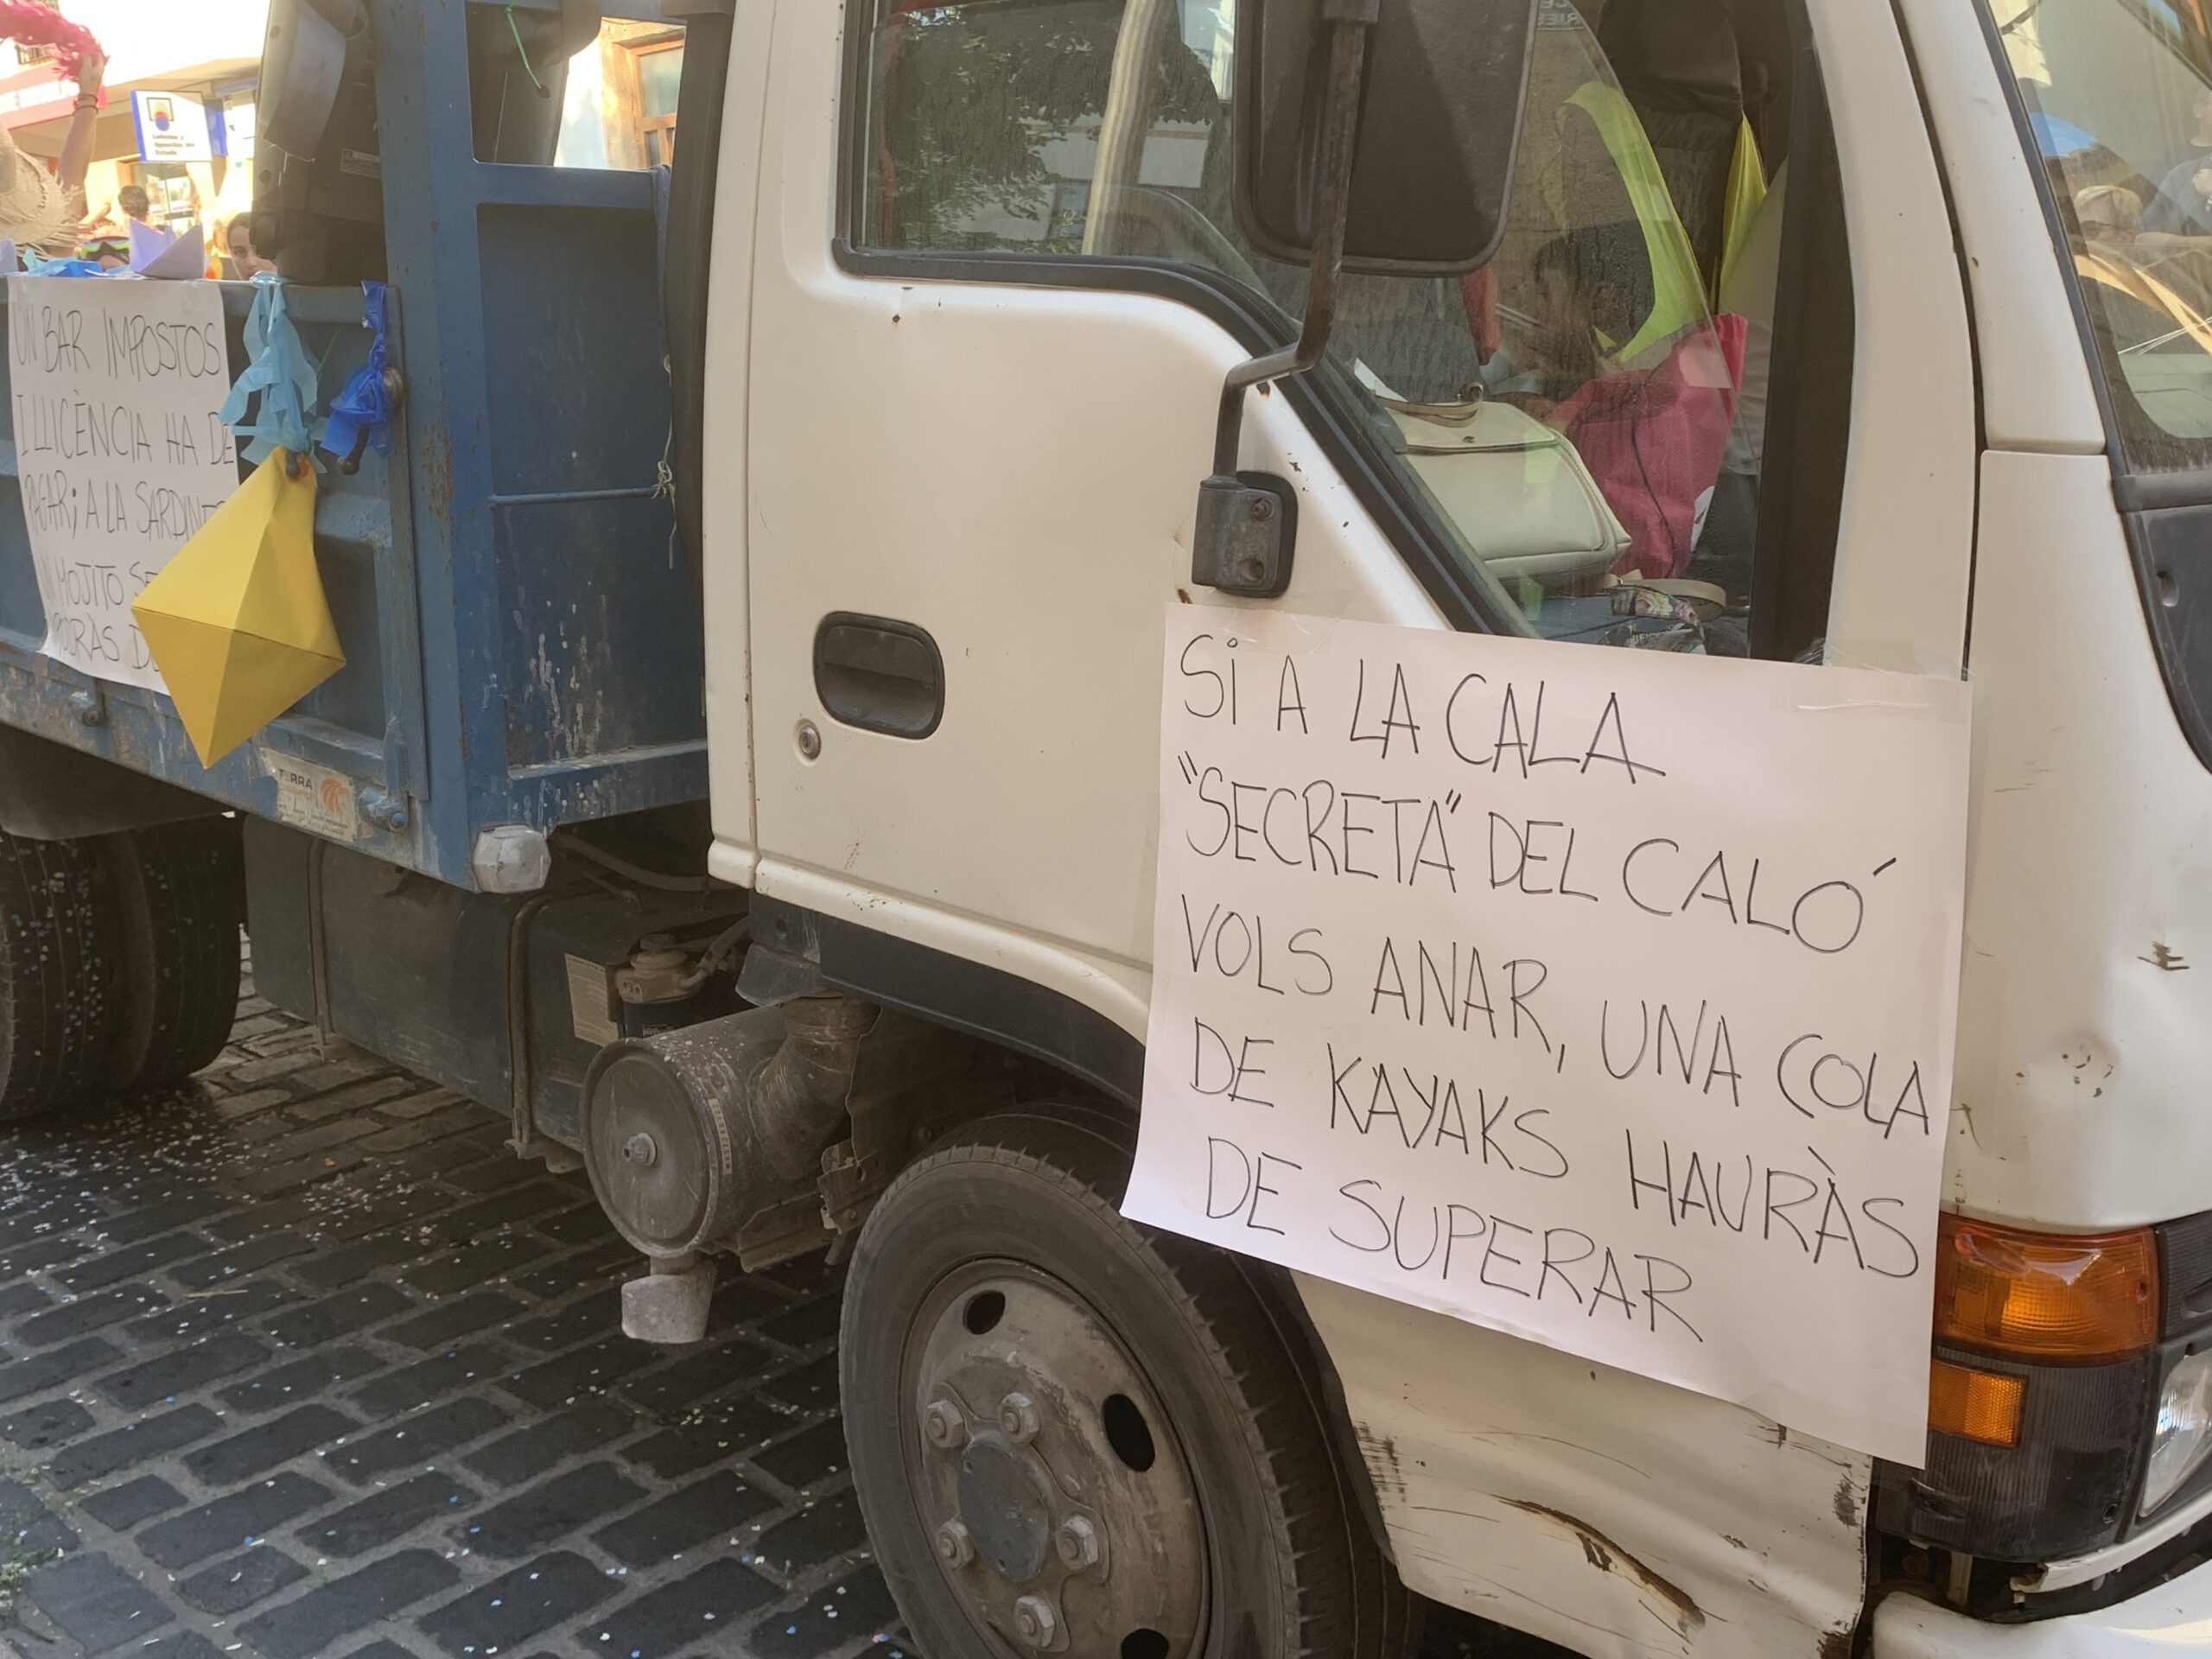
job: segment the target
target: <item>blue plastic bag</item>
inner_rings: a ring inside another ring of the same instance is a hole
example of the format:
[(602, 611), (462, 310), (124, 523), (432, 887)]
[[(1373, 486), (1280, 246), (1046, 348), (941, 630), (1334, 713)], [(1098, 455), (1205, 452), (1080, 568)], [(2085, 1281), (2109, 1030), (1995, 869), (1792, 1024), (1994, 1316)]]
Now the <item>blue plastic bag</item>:
[[(250, 360), (219, 413), (243, 443), (242, 454), (247, 461), (257, 464), (278, 448), (310, 458), (323, 434), (324, 422), (311, 416), (317, 395), (316, 365), (310, 360), (288, 315), (284, 284), (264, 272), (253, 279), (257, 291), (245, 327), (245, 343)], [(257, 392), (260, 398), (252, 423), (245, 422), (248, 403)]]
[(20, 250), (26, 274), (48, 277), (99, 277), (109, 274), (97, 261), (79, 258), (50, 258), (27, 246)]
[(385, 283), (368, 280), (363, 283), (365, 300), (364, 323), (374, 334), (365, 363), (351, 376), (330, 404), (324, 442), (334, 454), (350, 456), (365, 433), (367, 443), (380, 455), (390, 454), (391, 409), (384, 377), (388, 358)]

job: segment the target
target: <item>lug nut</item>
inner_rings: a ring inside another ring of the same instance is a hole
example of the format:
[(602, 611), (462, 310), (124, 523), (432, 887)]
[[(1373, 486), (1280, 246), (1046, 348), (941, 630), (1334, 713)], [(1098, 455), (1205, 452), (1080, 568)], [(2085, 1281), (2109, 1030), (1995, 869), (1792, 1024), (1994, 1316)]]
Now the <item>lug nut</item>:
[(969, 1530), (962, 1521), (956, 1519), (944, 1522), (936, 1534), (936, 1548), (941, 1560), (947, 1567), (955, 1569), (963, 1568), (975, 1559), (975, 1549)]
[(1030, 1594), (1020, 1598), (1014, 1606), (1014, 1623), (1017, 1634), (1032, 1648), (1041, 1649), (1050, 1647), (1057, 1637), (1057, 1619), (1050, 1603), (1039, 1595)]
[(958, 1408), (948, 1402), (938, 1401), (931, 1403), (925, 1410), (922, 1425), (925, 1436), (933, 1446), (944, 1450), (952, 1450), (964, 1443), (968, 1436), (964, 1417)]
[(1055, 1540), (1057, 1554), (1064, 1565), (1072, 1571), (1081, 1571), (1096, 1565), (1100, 1558), (1099, 1541), (1096, 1528), (1089, 1518), (1078, 1516), (1070, 1518), (1058, 1529)]
[(625, 1160), (643, 1166), (651, 1166), (658, 1161), (658, 1145), (650, 1135), (640, 1132), (632, 1135), (622, 1144), (621, 1155)]
[(1039, 1429), (1039, 1419), (1034, 1404), (1027, 1395), (1017, 1391), (1004, 1396), (998, 1412), (998, 1423), (1002, 1433), (1017, 1445), (1026, 1444), (1035, 1438)]

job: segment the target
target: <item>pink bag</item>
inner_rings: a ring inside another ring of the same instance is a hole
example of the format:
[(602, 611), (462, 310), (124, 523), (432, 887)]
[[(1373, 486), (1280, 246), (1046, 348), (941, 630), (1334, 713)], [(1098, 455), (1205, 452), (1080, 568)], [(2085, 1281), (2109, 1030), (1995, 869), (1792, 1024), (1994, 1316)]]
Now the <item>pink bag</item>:
[(1742, 369), (1746, 334), (1745, 319), (1731, 313), (1686, 334), (1656, 366), (1599, 376), (1555, 406), (1546, 418), (1571, 441), (1630, 539), (1613, 569), (1615, 574), (1662, 579), (1681, 575), (1690, 561), (1726, 450)]

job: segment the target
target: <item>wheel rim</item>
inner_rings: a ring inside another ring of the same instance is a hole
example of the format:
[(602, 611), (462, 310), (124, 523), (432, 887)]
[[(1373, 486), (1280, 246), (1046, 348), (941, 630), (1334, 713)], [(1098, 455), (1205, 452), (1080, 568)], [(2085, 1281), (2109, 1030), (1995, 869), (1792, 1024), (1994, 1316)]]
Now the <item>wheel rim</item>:
[(1096, 1309), (1062, 1282), (1016, 1262), (969, 1263), (942, 1281), (918, 1312), (906, 1344), (907, 1460), (917, 1516), (948, 1587), (973, 1624), (1001, 1655), (1064, 1654), (1084, 1659), (1193, 1659), (1200, 1652), (1210, 1589), (1211, 1552), (1183, 1450), (1144, 1373)]

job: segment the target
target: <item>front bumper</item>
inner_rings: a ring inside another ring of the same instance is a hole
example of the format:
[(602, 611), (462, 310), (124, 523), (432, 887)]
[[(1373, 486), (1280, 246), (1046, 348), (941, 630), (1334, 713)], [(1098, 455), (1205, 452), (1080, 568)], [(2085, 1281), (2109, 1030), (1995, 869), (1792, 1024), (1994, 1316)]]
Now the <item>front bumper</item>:
[(2206, 1564), (2103, 1610), (2029, 1624), (1993, 1624), (1978, 1621), (1916, 1597), (1892, 1595), (1875, 1611), (1870, 1659), (2154, 1659), (2195, 1653), (2212, 1656), (2212, 1564)]

